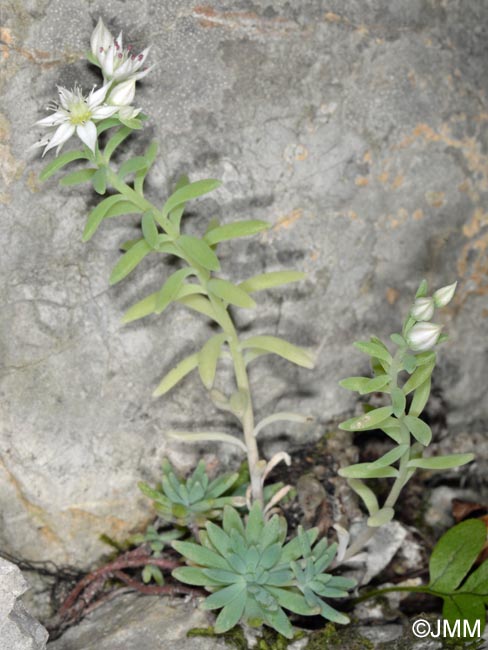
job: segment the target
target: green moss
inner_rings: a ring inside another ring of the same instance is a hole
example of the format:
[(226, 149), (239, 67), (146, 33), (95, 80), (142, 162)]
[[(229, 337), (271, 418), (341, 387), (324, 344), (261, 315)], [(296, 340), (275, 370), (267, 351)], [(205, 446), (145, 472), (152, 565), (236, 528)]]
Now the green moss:
[(350, 627), (342, 627), (338, 629), (333, 623), (329, 623), (322, 629), (312, 633), (308, 642), (304, 650), (374, 650), (374, 644), (368, 639), (359, 635), (355, 629)]
[[(244, 632), (240, 626), (237, 626), (223, 634), (215, 634), (213, 627), (203, 628), (194, 628), (187, 633), (187, 637), (194, 637), (199, 636), (223, 639), (229, 647), (239, 650), (248, 650), (249, 648)], [(261, 636), (257, 638), (257, 642), (253, 650), (287, 650), (289, 644), (305, 636), (304, 632), (298, 631), (292, 640), (287, 639), (272, 629), (264, 625), (261, 630)]]

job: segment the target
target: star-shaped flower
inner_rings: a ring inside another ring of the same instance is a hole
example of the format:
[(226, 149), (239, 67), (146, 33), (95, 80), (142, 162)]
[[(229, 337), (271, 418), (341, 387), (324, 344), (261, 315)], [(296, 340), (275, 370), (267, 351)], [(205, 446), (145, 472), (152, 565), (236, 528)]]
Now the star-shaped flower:
[(45, 146), (43, 155), (52, 148), (57, 147), (56, 155), (67, 140), (75, 133), (90, 150), (94, 153), (97, 137), (96, 122), (112, 116), (118, 111), (118, 106), (104, 104), (105, 99), (110, 83), (95, 91), (95, 87), (86, 98), (80, 88), (76, 86), (72, 91), (62, 87), (58, 87), (59, 95), (59, 104), (54, 104), (50, 107), (55, 113), (36, 122), (40, 126), (55, 129), (53, 133), (44, 138), (33, 146)]

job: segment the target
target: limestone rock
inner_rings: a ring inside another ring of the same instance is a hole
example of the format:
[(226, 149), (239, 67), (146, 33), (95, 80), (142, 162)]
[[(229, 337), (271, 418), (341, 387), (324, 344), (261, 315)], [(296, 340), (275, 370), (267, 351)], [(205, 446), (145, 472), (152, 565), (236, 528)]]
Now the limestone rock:
[(0, 649), (5, 650), (45, 650), (48, 632), (26, 610), (19, 598), (29, 587), (17, 566), (0, 557)]
[[(486, 128), (488, 77), (486, 63), (488, 4), (477, 2), (468, 12), (463, 1), (305, 0), (299, 3), (266, 0), (199, 3), (191, 0), (128, 2), (119, 1), (29, 0), (2, 6), (1, 46), (0, 195), (2, 253), (0, 261), (0, 547), (19, 556), (89, 566), (107, 549), (98, 538), (103, 533), (120, 540), (150, 519), (149, 503), (137, 491), (137, 480), (157, 481), (160, 458), (168, 452), (186, 470), (205, 452), (208, 462), (229, 464), (230, 449), (215, 444), (193, 449), (167, 442), (163, 430), (204, 426), (235, 432), (235, 424), (210, 406), (196, 373), (166, 398), (151, 400), (151, 392), (166, 370), (206, 340), (207, 325), (181, 308), (122, 327), (119, 319), (127, 307), (163, 285), (169, 265), (148, 260), (124, 282), (109, 289), (108, 275), (119, 257), (118, 245), (135, 234), (138, 221), (130, 217), (105, 222), (89, 244), (80, 243), (86, 216), (96, 199), (89, 188), (59, 188), (56, 177), (41, 185), (37, 176), (46, 161), (25, 152), (39, 135), (30, 126), (46, 114), (44, 108), (55, 96), (57, 84), (89, 88), (100, 79), (82, 59), (98, 16), (137, 47), (152, 44), (150, 59), (157, 66), (140, 85), (136, 101), (150, 117), (144, 130), (123, 147), (122, 157), (141, 153), (151, 139), (158, 141), (161, 154), (147, 182), (149, 196), (161, 205), (179, 174), (221, 178), (224, 187), (192, 205), (186, 232), (203, 232), (208, 217), (217, 216), (226, 222), (249, 217), (266, 219), (273, 225), (267, 234), (222, 247), (224, 277), (239, 280), (261, 271), (292, 267), (309, 273), (306, 282), (260, 295), (260, 312), (239, 313), (237, 322), (254, 334), (275, 333), (314, 350), (324, 343), (315, 371), (296, 368), (275, 357), (258, 358), (252, 372), (258, 418), (269, 414), (271, 406), (316, 415), (319, 436), (328, 422), (353, 410), (355, 397), (337, 385), (341, 378), (367, 371), (367, 360), (350, 344), (373, 333), (384, 338), (399, 325), (419, 280), (425, 275), (435, 288), (459, 279), (457, 296), (445, 319), (451, 340), (442, 348), (436, 379), (447, 399), (449, 434), (485, 430), (488, 422), (486, 280), (488, 166)], [(262, 438), (308, 438), (308, 430), (278, 426)]]
[(78, 625), (69, 629), (61, 638), (48, 644), (48, 650), (134, 650), (208, 650), (226, 650), (228, 647), (224, 641), (209, 637), (187, 637), (187, 632), (193, 628), (208, 627), (212, 621), (211, 617), (198, 610), (194, 603), (186, 603), (180, 600), (172, 600), (160, 598), (127, 594), (112, 601), (98, 608)]

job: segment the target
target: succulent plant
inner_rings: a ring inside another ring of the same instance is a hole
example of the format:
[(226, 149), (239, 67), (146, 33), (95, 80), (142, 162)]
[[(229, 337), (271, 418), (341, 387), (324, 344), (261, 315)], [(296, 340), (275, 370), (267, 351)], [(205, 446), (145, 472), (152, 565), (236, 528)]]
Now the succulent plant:
[(338, 598), (347, 596), (347, 590), (356, 586), (354, 580), (323, 573), (335, 556), (337, 544), (328, 545), (324, 538), (314, 545), (318, 535), (318, 528), (305, 531), (300, 526), (297, 537), (285, 544), (287, 529), (286, 520), (277, 514), (266, 522), (260, 503), (254, 502), (245, 525), (236, 510), (228, 505), (224, 509), (222, 527), (208, 521), (205, 530), (200, 533), (201, 544), (174, 540), (173, 547), (187, 559), (191, 566), (176, 568), (172, 576), (184, 583), (201, 586), (212, 592), (201, 605), (206, 610), (222, 609), (215, 622), (215, 632), (221, 633), (230, 629), (241, 620), (252, 626), (268, 625), (287, 638), (293, 638), (293, 628), (284, 609), (303, 616), (318, 615), (337, 623), (348, 623), (349, 619), (324, 601), (321, 597)]
[(226, 505), (242, 505), (246, 502), (244, 498), (230, 495), (224, 496), (234, 484), (238, 477), (238, 473), (224, 474), (212, 481), (208, 477), (204, 460), (200, 461), (192, 474), (185, 480), (176, 475), (172, 466), (167, 459), (163, 459), (161, 485), (159, 489), (155, 489), (143, 482), (139, 482), (139, 487), (143, 493), (154, 501), (156, 510), (162, 519), (173, 524), (186, 527), (201, 526), (209, 519), (214, 519), (221, 516), (222, 508)]

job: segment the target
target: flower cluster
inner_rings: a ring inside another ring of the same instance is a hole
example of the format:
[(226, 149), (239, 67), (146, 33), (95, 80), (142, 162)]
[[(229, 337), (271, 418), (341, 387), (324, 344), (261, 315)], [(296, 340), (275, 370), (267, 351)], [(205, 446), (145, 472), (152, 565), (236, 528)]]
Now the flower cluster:
[(451, 300), (454, 295), (457, 282), (438, 289), (432, 296), (418, 295), (410, 311), (410, 316), (413, 323), (407, 334), (406, 338), (410, 348), (414, 351), (422, 352), (432, 349), (439, 341), (441, 334), (442, 326), (431, 322), (435, 309), (445, 307)]
[(101, 68), (104, 84), (97, 90), (93, 89), (86, 97), (77, 85), (71, 90), (58, 86), (59, 100), (48, 107), (55, 112), (35, 123), (40, 126), (48, 128), (50, 132), (33, 147), (44, 147), (43, 155), (52, 148), (56, 148), (56, 156), (64, 144), (74, 133), (94, 154), (97, 141), (97, 133), (96, 124), (102, 120), (116, 116), (123, 124), (139, 116), (140, 110), (132, 105), (135, 96), (136, 82), (144, 77), (152, 68), (143, 67), (148, 55), (149, 47), (137, 55), (132, 53), (131, 47), (122, 48), (122, 33), (115, 39), (100, 18), (91, 36), (91, 52), (88, 57), (91, 62)]

